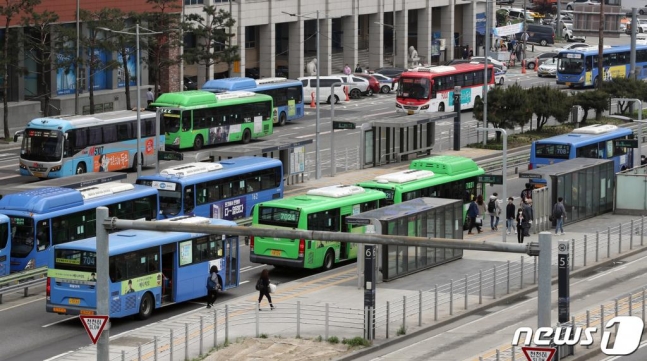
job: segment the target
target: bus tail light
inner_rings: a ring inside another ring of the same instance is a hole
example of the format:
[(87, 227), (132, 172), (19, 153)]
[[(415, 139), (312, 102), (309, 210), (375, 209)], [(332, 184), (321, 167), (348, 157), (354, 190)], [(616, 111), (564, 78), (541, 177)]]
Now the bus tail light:
[(532, 170), (533, 168), (533, 167), (532, 163), (529, 163), (528, 168), (528, 170)]
[(51, 292), (51, 278), (49, 277), (47, 277), (46, 286), (46, 297), (49, 299)]
[(300, 239), (299, 241), (298, 256), (299, 258), (303, 258), (304, 257), (305, 249), (305, 241), (304, 239)]
[(250, 245), (249, 243), (250, 251), (251, 252), (255, 251), (254, 250), (254, 236), (250, 236), (249, 241), (250, 239)]

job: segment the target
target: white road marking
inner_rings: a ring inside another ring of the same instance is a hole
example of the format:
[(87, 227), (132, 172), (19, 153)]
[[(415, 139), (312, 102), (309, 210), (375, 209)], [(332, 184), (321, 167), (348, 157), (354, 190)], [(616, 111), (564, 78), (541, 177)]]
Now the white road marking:
[(263, 264), (258, 266), (245, 269), (244, 271), (242, 270), (239, 272), (241, 273), (249, 271), (260, 268), (268, 266), (265, 264)]
[(62, 320), (41, 326), (43, 328), (44, 328), (61, 323), (66, 322), (66, 321), (78, 318), (78, 316), (73, 316), (75, 317), (70, 317)]
[(17, 305), (12, 306), (2, 309), (0, 309), (0, 312), (3, 312), (8, 310), (26, 305), (31, 303), (40, 301), (45, 299), (45, 297), (41, 297), (27, 302), (21, 303)]

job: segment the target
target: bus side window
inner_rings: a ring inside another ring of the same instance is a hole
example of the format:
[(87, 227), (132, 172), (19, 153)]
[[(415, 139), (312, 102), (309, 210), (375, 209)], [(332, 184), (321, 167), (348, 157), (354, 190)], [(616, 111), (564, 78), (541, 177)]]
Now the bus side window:
[(182, 118), (181, 122), (182, 126), (182, 131), (190, 131), (191, 129), (191, 111), (183, 111), (182, 114)]
[(184, 190), (184, 214), (189, 213), (193, 211), (195, 202), (194, 201), (194, 197), (193, 186), (186, 186)]
[(44, 251), (48, 248), (50, 243), (49, 238), (50, 233), (49, 220), (41, 221), (39, 226), (37, 226), (37, 233), (36, 237), (37, 245), (37, 249), (40, 253), (40, 251)]

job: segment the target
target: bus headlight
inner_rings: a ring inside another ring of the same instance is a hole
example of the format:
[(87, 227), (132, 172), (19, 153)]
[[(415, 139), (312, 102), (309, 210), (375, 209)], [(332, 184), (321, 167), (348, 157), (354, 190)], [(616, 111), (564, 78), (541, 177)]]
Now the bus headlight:
[(24, 269), (25, 270), (30, 270), (35, 268), (35, 259), (31, 258), (27, 263)]
[(178, 137), (176, 137), (173, 142), (172, 144), (175, 145), (179, 145), (180, 143), (180, 138)]
[(429, 109), (429, 105), (428, 104), (426, 105), (421, 106), (420, 110), (425, 110)]
[(56, 166), (52, 167), (50, 171), (53, 172), (55, 172), (60, 171), (61, 167), (60, 165), (58, 166)]
[(23, 165), (25, 164), (20, 163), (19, 166), (22, 170), (23, 169), (27, 170), (27, 166)]
[(581, 76), (578, 81), (579, 82), (583, 82), (584, 80), (584, 76)]

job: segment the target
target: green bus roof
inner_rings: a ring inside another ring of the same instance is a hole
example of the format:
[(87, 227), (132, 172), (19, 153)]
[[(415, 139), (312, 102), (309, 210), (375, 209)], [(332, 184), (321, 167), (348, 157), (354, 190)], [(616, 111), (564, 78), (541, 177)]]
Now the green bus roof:
[[(260, 203), (258, 207), (276, 207), (280, 208), (304, 211), (308, 213), (317, 212), (329, 209), (351, 205), (363, 202), (385, 199), (386, 195), (380, 191), (353, 186), (331, 186), (310, 190), (307, 194), (285, 198), (278, 200)], [(325, 195), (327, 190), (332, 190), (335, 188), (345, 188), (353, 190), (350, 194), (343, 196), (337, 196)]]
[(220, 93), (215, 93), (198, 90), (190, 91), (167, 93), (160, 95), (151, 106), (158, 107), (171, 107), (194, 108), (203, 108), (208, 106), (221, 105), (234, 105), (244, 103), (251, 101), (272, 101), (271, 97), (267, 95), (241, 91)]
[(415, 160), (411, 163), (409, 169), (427, 170), (432, 171), (436, 174), (444, 174), (449, 175), (462, 174), (467, 172), (480, 171), (478, 170), (485, 172), (472, 159), (460, 156), (444, 155), (442, 156), (437, 156)]

